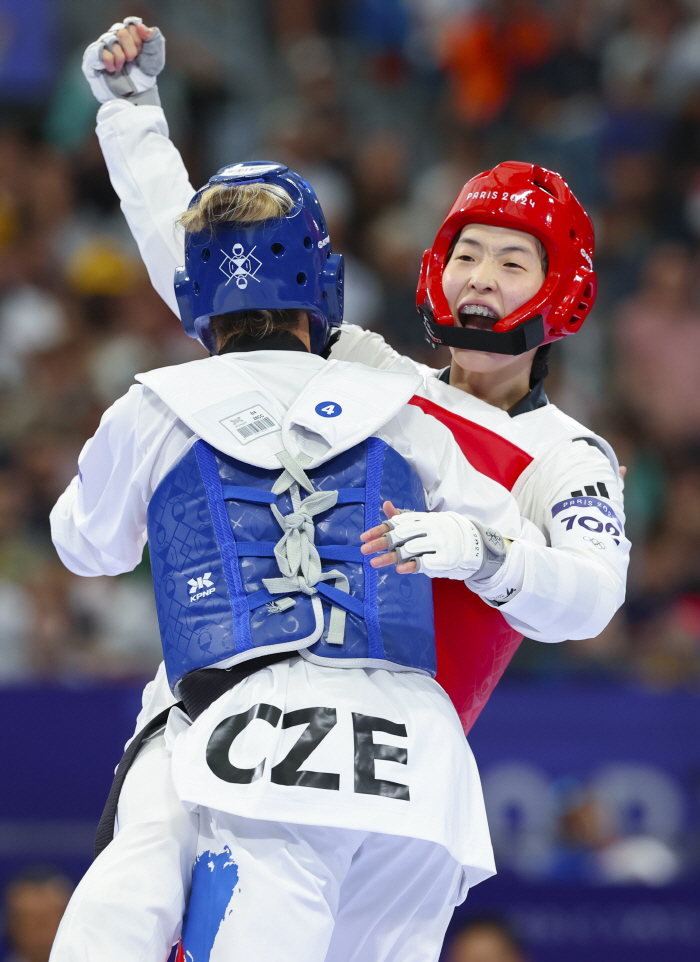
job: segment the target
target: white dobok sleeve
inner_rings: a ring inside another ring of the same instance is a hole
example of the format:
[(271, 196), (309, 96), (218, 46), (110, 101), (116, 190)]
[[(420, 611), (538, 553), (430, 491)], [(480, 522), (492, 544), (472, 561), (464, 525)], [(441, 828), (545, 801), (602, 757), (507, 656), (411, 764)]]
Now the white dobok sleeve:
[[(439, 371), (400, 354), (389, 345), (380, 334), (354, 325), (342, 325), (340, 336), (331, 349), (330, 358), (337, 360), (359, 362), (376, 369), (410, 373), (419, 372), (424, 378), (437, 376)], [(414, 322), (418, 323), (417, 314)]]
[(424, 375), (430, 369), (413, 361), (409, 358), (401, 355), (388, 344), (380, 334), (357, 326), (343, 324), (340, 336), (333, 345), (330, 354), (331, 359), (353, 362), (358, 362), (375, 369), (414, 374), (417, 370)]
[(167, 122), (162, 108), (150, 105), (135, 106), (123, 100), (112, 100), (103, 105), (98, 112), (97, 133), (113, 187), (120, 200), (122, 209), (155, 289), (173, 311), (179, 317), (174, 291), (174, 270), (184, 264), (183, 233), (176, 225), (178, 218), (187, 208), (195, 192), (179, 152), (169, 138)]
[(517, 502), (506, 488), (476, 470), (462, 453), (452, 434), (440, 421), (413, 405), (408, 405), (377, 433), (412, 465), (421, 479), (426, 493), (427, 511), (455, 511), (486, 526), (495, 527), (506, 538), (513, 539), (523, 536), (523, 526)]
[(558, 443), (543, 460), (525, 512), (545, 535), (547, 544), (538, 544), (531, 540), (518, 539), (510, 546), (508, 557), (512, 579), (520, 568), (521, 588), (511, 599), (498, 607), (510, 625), (530, 638), (546, 642), (595, 637), (605, 628), (624, 600), (630, 545), (624, 533), (625, 518), (620, 478), (604, 453), (592, 443), (579, 439)]
[(79, 472), (58, 500), (50, 515), (52, 539), (62, 562), (74, 573), (83, 576), (116, 575), (132, 570), (140, 562), (147, 537), (147, 509), (154, 487), (190, 441), (192, 434), (152, 392), (140, 385), (136, 385), (106, 411), (94, 436), (85, 445), (78, 460)]

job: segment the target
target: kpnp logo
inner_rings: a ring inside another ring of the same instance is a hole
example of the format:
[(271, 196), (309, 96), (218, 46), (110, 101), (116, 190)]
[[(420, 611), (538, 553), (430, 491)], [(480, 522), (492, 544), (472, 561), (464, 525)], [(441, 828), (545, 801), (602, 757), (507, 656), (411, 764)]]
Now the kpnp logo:
[(253, 253), (257, 245), (246, 254), (242, 244), (236, 243), (233, 247), (231, 255), (225, 254), (220, 268), (227, 277), (226, 285), (234, 278), (239, 289), (245, 289), (248, 284), (248, 280), (252, 279), (259, 283), (256, 275), (262, 263)]
[(207, 572), (203, 576), (190, 579), (188, 583), (190, 586), (190, 604), (208, 596), (215, 591), (215, 584), (210, 580), (211, 576), (211, 572)]

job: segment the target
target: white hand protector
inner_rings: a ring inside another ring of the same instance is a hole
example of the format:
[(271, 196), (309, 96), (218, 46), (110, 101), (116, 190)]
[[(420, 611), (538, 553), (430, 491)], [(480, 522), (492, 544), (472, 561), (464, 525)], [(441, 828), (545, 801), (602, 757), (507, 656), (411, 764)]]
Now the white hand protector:
[(142, 19), (138, 17), (128, 17), (122, 22), (113, 24), (108, 31), (87, 47), (83, 57), (82, 70), (97, 100), (102, 103), (123, 97), (134, 99), (139, 95), (139, 102), (159, 105), (156, 83), (157, 76), (162, 70), (165, 64), (165, 38), (159, 29), (155, 28), (152, 36), (144, 41), (142, 51), (133, 61), (126, 63), (120, 71), (113, 73), (106, 72), (102, 59), (102, 53), (105, 48), (111, 51), (114, 44), (118, 42), (117, 32), (134, 24), (142, 24)]
[(386, 522), (391, 529), (386, 536), (390, 550), (396, 550), (399, 563), (415, 560), (417, 564), (416, 570), (431, 577), (440, 577), (458, 580), (479, 580), (490, 578), (498, 571), (505, 560), (507, 551), (506, 542), (498, 532), (491, 528), (483, 528), (458, 513), (451, 511), (435, 513), (405, 511)]

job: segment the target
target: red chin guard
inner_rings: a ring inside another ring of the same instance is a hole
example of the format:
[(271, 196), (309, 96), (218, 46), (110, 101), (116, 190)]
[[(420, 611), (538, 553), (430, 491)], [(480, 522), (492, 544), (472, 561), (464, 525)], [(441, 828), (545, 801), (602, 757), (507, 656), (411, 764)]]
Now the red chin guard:
[[(417, 307), (423, 318), (429, 343), (436, 348), (442, 345), (501, 354), (516, 355), (579, 331), (596, 298), (596, 276), (593, 270), (594, 232), (590, 219), (564, 180), (557, 173), (532, 164), (509, 161), (476, 176), (466, 183), (440, 229), (432, 248), (424, 252), (417, 292)], [(548, 272), (540, 291), (524, 305), (496, 323), (491, 331), (457, 327), (442, 287), (443, 273), (453, 241), (465, 226), (472, 223), (499, 226), (529, 233), (541, 241), (548, 255)]]

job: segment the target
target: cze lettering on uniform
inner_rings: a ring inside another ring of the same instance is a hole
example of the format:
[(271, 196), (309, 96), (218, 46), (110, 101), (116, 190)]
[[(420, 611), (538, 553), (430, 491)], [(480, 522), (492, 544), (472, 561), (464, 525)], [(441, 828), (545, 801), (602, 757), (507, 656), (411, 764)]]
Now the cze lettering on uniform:
[(264, 703), (253, 705), (248, 711), (226, 718), (216, 726), (209, 740), (206, 751), (206, 763), (215, 776), (227, 782), (237, 784), (249, 784), (262, 776), (266, 759), (262, 760), (257, 767), (249, 769), (240, 769), (230, 763), (228, 755), (234, 740), (254, 719), (259, 718), (276, 728), (282, 713), (280, 708)]
[(356, 793), (384, 796), (400, 800), (410, 801), (409, 786), (375, 777), (375, 760), (385, 760), (407, 765), (407, 750), (399, 747), (374, 743), (373, 732), (383, 732), (402, 737), (407, 737), (406, 726), (384, 719), (353, 712), (354, 750), (354, 789)]
[[(263, 703), (253, 706), (247, 711), (226, 718), (216, 726), (209, 739), (206, 751), (207, 765), (216, 777), (233, 784), (251, 784), (263, 775), (266, 757), (255, 768), (241, 769), (231, 764), (229, 754), (234, 741), (254, 719), (261, 719), (276, 728), (282, 717), (282, 730), (304, 725), (304, 730), (285, 757), (270, 770), (273, 784), (339, 791), (341, 777), (337, 773), (300, 771), (300, 767), (337, 724), (337, 714), (335, 708), (315, 707), (296, 710), (284, 714), (275, 706)], [(362, 794), (370, 794), (401, 800), (411, 801), (408, 786), (375, 777), (375, 760), (385, 760), (407, 765), (407, 749), (373, 742), (373, 732), (381, 732), (407, 738), (406, 726), (381, 718), (352, 712), (354, 739), (354, 792)]]
[(313, 771), (299, 771), (300, 767), (337, 723), (336, 710), (332, 708), (314, 707), (285, 713), (282, 724), (283, 729), (293, 728), (302, 724), (306, 726), (297, 741), (284, 759), (271, 769), (271, 780), (274, 784), (315, 788), (338, 791), (340, 778), (339, 774)]

